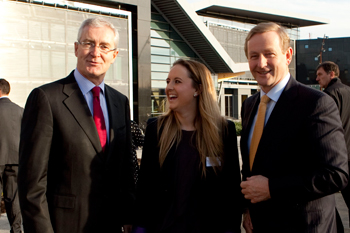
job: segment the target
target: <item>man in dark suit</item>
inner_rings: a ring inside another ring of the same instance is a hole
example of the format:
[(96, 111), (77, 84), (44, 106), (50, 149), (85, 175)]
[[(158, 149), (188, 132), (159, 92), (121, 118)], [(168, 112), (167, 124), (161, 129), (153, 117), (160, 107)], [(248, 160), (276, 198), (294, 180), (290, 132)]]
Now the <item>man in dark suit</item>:
[(34, 89), (28, 98), (24, 111), (21, 135), (19, 173), (18, 181), (20, 202), (23, 217), (24, 231), (28, 233), (44, 233), (121, 232), (123, 224), (125, 232), (131, 231), (131, 214), (134, 197), (133, 165), (132, 161), (129, 102), (127, 97), (105, 84), (104, 79), (106, 72), (117, 56), (118, 33), (114, 26), (105, 19), (99, 17), (85, 20), (80, 27), (78, 34), (78, 40), (75, 44), (75, 54), (77, 58), (77, 67), (68, 77)]
[[(339, 78), (339, 69), (338, 65), (333, 62), (329, 61), (325, 61), (318, 66), (316, 70), (317, 80), (322, 88), (326, 88), (323, 91), (333, 98), (339, 110), (341, 120), (344, 131), (344, 134), (348, 152), (348, 156), (349, 164), (350, 166), (350, 87), (343, 84)], [(349, 210), (350, 204), (350, 187), (349, 185), (344, 189), (342, 190), (342, 194)]]
[(3, 193), (3, 198), (7, 215), (11, 228), (11, 233), (17, 233), (21, 232), (21, 226), (22, 222), (17, 189), (18, 158), (19, 156), (19, 144), (21, 127), (21, 123), (23, 112), (23, 108), (12, 102), (8, 97), (10, 90), (10, 85), (8, 81), (4, 79), (0, 79), (0, 156), (0, 189)]
[[(289, 36), (283, 28), (274, 23), (261, 23), (254, 27), (249, 33), (246, 39), (245, 49), (251, 72), (260, 86), (261, 91), (247, 99), (242, 106), (242, 120), (241, 149), (243, 161), (243, 181), (241, 185), (244, 196), (247, 201), (247, 207), (243, 224), (247, 232), (320, 232), (328, 233), (337, 231), (335, 202), (334, 194), (346, 186), (348, 179), (347, 152), (339, 114), (333, 100), (328, 96), (321, 92), (302, 85), (290, 76), (288, 66), (291, 62), (293, 50), (290, 46)], [(266, 108), (266, 113), (261, 114), (260, 107), (265, 105), (260, 100), (270, 99)], [(260, 139), (256, 140), (258, 129), (258, 123), (262, 123), (263, 131)], [(261, 122), (261, 116), (265, 117)], [(257, 113), (259, 107), (259, 118)]]

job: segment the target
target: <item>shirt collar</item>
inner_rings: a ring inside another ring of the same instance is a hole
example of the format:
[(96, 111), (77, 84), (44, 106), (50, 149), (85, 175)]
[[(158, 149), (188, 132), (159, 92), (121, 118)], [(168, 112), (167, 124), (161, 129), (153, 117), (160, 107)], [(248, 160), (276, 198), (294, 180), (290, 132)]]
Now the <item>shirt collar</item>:
[[(88, 93), (91, 89), (95, 87), (96, 85), (87, 79), (82, 75), (80, 73), (77, 69), (75, 69), (74, 74), (74, 76), (77, 82), (79, 87), (83, 94), (84, 95)], [(98, 86), (100, 87), (102, 91), (101, 93), (104, 95), (104, 89), (105, 85), (103, 80), (102, 83)]]
[[(285, 77), (270, 90), (267, 94), (268, 97), (275, 102), (277, 102), (279, 98), (282, 93), (282, 92), (287, 84), (290, 78), (290, 73), (288, 73)], [(266, 94), (262, 89), (260, 92), (260, 98), (264, 95)]]
[(0, 97), (0, 99), (4, 98), (8, 98), (9, 100), (9, 97), (7, 96), (4, 96)]

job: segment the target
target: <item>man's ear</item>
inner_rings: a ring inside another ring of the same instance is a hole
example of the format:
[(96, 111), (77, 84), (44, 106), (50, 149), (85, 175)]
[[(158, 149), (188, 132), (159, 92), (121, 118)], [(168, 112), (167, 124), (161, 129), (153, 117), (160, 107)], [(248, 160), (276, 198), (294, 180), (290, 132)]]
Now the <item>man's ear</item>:
[(329, 74), (331, 78), (331, 79), (335, 78), (335, 72), (334, 71), (330, 71)]
[(78, 43), (76, 42), (74, 42), (74, 48), (76, 58), (78, 54), (77, 52), (78, 48)]
[(291, 63), (293, 54), (293, 49), (290, 47), (289, 47), (286, 52), (285, 56), (286, 56), (287, 65), (289, 65)]
[(116, 50), (114, 51), (113, 52), (113, 59), (111, 63), (113, 64), (114, 63), (117, 56), (119, 52), (120, 51)]

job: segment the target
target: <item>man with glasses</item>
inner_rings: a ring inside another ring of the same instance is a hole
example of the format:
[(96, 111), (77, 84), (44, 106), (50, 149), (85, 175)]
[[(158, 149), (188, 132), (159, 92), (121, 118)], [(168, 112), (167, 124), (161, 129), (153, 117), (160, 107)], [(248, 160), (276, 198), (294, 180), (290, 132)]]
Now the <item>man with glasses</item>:
[(20, 150), (20, 160), (18, 180), (20, 201), (23, 218), (24, 229), (26, 233), (40, 233), (121, 232), (123, 227), (125, 232), (129, 232), (131, 223), (131, 213), (134, 196), (133, 165), (132, 161), (129, 102), (127, 97), (105, 84), (104, 79), (106, 72), (117, 57), (118, 32), (111, 23), (99, 17), (85, 20), (79, 29), (77, 42), (75, 42), (75, 54), (77, 58), (77, 67), (68, 77), (34, 89), (28, 98), (23, 117)]

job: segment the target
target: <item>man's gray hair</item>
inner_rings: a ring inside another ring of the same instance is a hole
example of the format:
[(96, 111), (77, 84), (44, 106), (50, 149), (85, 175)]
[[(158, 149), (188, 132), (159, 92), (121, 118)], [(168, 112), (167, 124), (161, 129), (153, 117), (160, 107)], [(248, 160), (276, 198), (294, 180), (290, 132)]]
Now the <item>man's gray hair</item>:
[(118, 48), (119, 36), (118, 30), (115, 28), (113, 24), (104, 18), (102, 17), (96, 17), (94, 18), (89, 18), (83, 21), (79, 29), (78, 34), (77, 40), (80, 41), (80, 40), (83, 30), (86, 26), (97, 27), (102, 27), (106, 26), (112, 29), (114, 33), (115, 37), (114, 38), (115, 48)]

